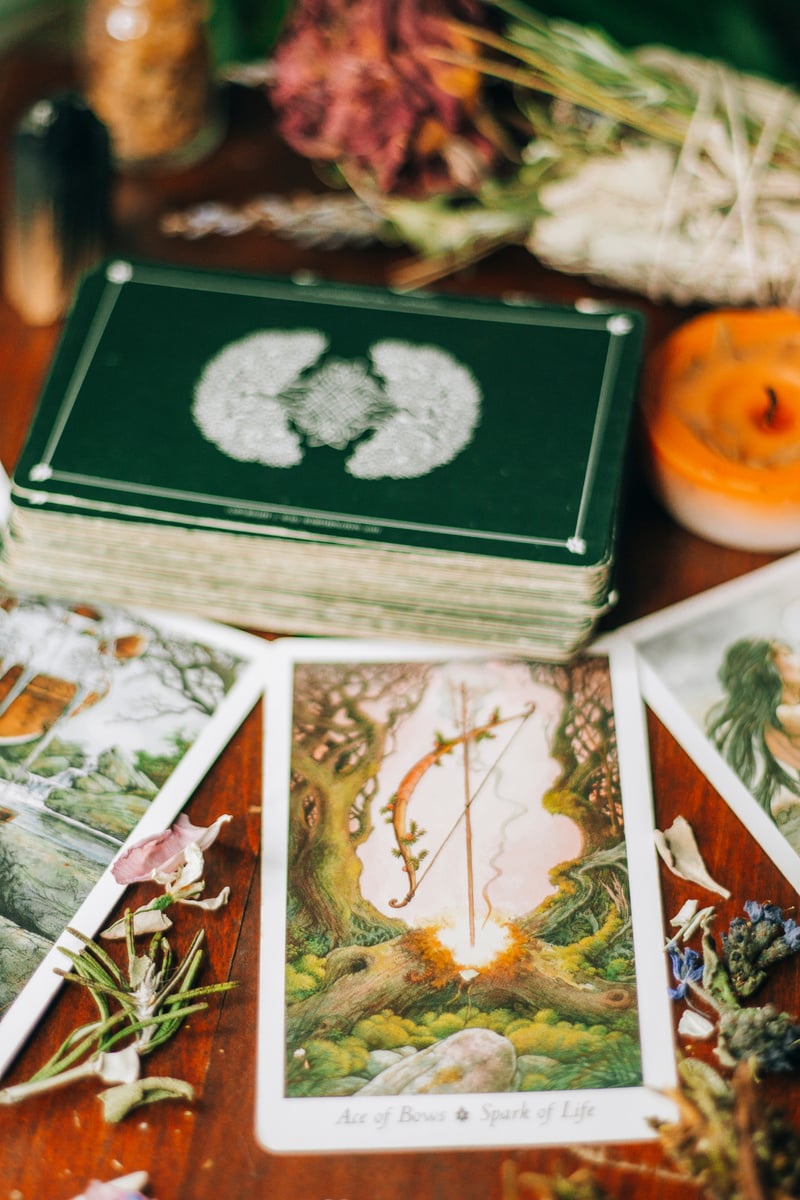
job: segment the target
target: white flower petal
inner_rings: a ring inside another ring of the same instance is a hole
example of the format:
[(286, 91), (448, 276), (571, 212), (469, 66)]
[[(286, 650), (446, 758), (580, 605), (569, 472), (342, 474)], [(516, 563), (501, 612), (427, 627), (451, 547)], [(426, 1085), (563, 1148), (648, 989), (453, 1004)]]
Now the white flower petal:
[(202, 878), (204, 867), (204, 858), (202, 850), (198, 842), (192, 842), (182, 850), (183, 860), (176, 870), (168, 872), (159, 872), (153, 875), (154, 881), (164, 886), (170, 894), (183, 890)]
[[(171, 927), (172, 923), (163, 910), (154, 908), (144, 907), (133, 913), (133, 936), (139, 936), (165, 931)], [(100, 936), (109, 940), (118, 940), (126, 938), (126, 921), (123, 917), (101, 932)]]
[(223, 825), (232, 820), (232, 814), (221, 814), (210, 826), (205, 828), (194, 844), (202, 851), (208, 848), (216, 839)]
[(192, 906), (198, 907), (207, 911), (215, 911), (227, 905), (230, 894), (230, 889), (227, 885), (216, 897), (201, 900), (185, 899), (176, 897), (178, 902)]
[(727, 899), (731, 897), (731, 892), (715, 881), (708, 872), (698, 848), (692, 828), (686, 819), (678, 816), (667, 831), (655, 830), (655, 843), (659, 854), (671, 871), (680, 878), (706, 888), (721, 895)]
[(710, 1037), (715, 1031), (715, 1025), (701, 1014), (691, 1009), (686, 1008), (682, 1013), (677, 1030), (681, 1036), (697, 1040), (704, 1040)]
[(203, 848), (197, 843), (193, 843), (186, 847), (185, 856), (185, 862), (179, 876), (182, 888), (201, 879), (203, 874), (204, 862)]
[(140, 1074), (140, 1058), (133, 1044), (117, 1052), (104, 1052), (99, 1055), (97, 1072), (102, 1081), (107, 1084), (131, 1083), (138, 1079)]

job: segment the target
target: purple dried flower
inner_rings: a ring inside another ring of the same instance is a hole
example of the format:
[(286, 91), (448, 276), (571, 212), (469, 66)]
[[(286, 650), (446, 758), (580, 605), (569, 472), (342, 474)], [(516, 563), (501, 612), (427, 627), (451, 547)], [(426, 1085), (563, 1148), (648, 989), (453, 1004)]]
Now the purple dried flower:
[(673, 973), (677, 986), (668, 988), (669, 994), (672, 999), (681, 999), (685, 997), (691, 983), (700, 981), (703, 976), (703, 961), (701, 956), (691, 948), (681, 951), (674, 945), (669, 947), (669, 955)]

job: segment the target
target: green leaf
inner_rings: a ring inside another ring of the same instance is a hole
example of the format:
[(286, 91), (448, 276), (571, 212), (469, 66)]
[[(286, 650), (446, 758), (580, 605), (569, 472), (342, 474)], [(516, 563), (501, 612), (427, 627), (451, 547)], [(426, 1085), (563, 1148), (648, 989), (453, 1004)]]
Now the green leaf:
[(104, 1120), (109, 1123), (118, 1123), (133, 1110), (145, 1104), (174, 1099), (180, 1099), (186, 1102), (193, 1102), (195, 1095), (194, 1088), (187, 1082), (167, 1077), (157, 1077), (153, 1076), (110, 1088), (100, 1093)]
[(723, 1010), (740, 1008), (740, 1004), (732, 985), (726, 969), (717, 954), (716, 945), (712, 936), (706, 932), (702, 940), (703, 952), (703, 985), (714, 1001)]

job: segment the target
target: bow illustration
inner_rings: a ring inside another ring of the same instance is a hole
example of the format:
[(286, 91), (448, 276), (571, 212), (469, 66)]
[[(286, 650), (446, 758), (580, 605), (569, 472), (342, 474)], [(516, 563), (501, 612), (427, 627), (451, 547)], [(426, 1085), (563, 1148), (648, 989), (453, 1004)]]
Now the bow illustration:
[(448, 739), (438, 738), (436, 745), (410, 768), (401, 781), (395, 793), (386, 805), (385, 812), (390, 813), (396, 844), (408, 881), (408, 892), (402, 899), (389, 899), (389, 905), (394, 908), (404, 907), (412, 900), (418, 887), (417, 872), (419, 861), (412, 856), (411, 847), (415, 839), (414, 833), (409, 831), (406, 822), (408, 806), (412, 796), (422, 778), (428, 770), (458, 746), (477, 741), (490, 734), (492, 730), (503, 724), (530, 716), (535, 707), (532, 703), (525, 711), (502, 718), (496, 709), (489, 721)]

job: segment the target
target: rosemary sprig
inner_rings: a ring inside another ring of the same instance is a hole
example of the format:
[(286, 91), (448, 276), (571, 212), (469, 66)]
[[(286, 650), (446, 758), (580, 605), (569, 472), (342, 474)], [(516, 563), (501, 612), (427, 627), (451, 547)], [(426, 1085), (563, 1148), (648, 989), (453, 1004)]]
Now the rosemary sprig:
[(169, 944), (160, 932), (152, 938), (147, 954), (137, 953), (133, 934), (134, 914), (128, 911), (125, 918), (126, 965), (124, 971), (99, 944), (73, 928), (68, 931), (83, 945), (79, 952), (62, 948), (72, 967), (56, 971), (67, 981), (86, 988), (98, 1009), (99, 1019), (73, 1030), (50, 1059), (27, 1082), (0, 1090), (0, 1105), (14, 1104), (32, 1095), (94, 1076), (125, 1089), (109, 1107), (118, 1121), (124, 1108), (176, 1095), (186, 1096), (191, 1086), (176, 1080), (139, 1081), (139, 1060), (170, 1040), (189, 1015), (207, 1008), (207, 997), (235, 988), (235, 980), (198, 986), (194, 984), (202, 963), (204, 930), (197, 932), (177, 966)]

